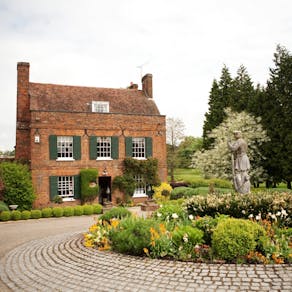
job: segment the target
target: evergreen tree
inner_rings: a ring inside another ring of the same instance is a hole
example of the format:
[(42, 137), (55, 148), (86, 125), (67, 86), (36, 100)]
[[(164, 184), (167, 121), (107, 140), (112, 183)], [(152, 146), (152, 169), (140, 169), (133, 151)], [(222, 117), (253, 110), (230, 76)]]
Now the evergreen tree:
[(208, 134), (216, 127), (221, 124), (225, 117), (224, 109), (229, 106), (231, 94), (233, 89), (232, 88), (232, 79), (228, 69), (226, 66), (224, 66), (221, 73), (221, 77), (219, 81), (214, 80), (213, 83), (209, 98), (209, 107), (208, 111), (205, 115), (205, 119), (203, 127), (203, 148), (208, 149), (212, 148), (212, 144), (214, 143), (214, 139), (209, 137)]
[(271, 180), (275, 183), (284, 180), (287, 182), (287, 187), (291, 189), (292, 173), (292, 55), (284, 48), (278, 45), (274, 57), (275, 68), (270, 68), (270, 78), (267, 84), (262, 104), (263, 109), (262, 116), (263, 123), (271, 140), (265, 147), (266, 154), (269, 158), (266, 166)]

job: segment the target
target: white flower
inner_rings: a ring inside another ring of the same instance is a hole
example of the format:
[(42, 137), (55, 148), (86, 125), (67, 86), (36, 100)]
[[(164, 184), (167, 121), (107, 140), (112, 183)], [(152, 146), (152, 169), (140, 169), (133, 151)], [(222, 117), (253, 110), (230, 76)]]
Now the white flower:
[(175, 213), (173, 213), (172, 216), (173, 219), (177, 219), (178, 217), (179, 216)]
[(254, 217), (253, 214), (251, 214), (247, 217), (249, 218), (250, 218), (250, 219)]
[(260, 213), (256, 216), (256, 220), (260, 220), (261, 218), (261, 213)]
[(279, 210), (276, 214), (276, 216), (280, 216), (281, 214), (281, 212)]
[(286, 211), (286, 209), (285, 211), (282, 207), (281, 215), (284, 217), (286, 217), (288, 215)]
[(161, 217), (163, 215), (161, 213), (157, 212), (157, 217)]
[(273, 214), (271, 216), (272, 219), (277, 220), (276, 216), (277, 215)]
[(189, 216), (190, 221), (191, 220), (195, 219), (194, 218), (194, 217), (191, 213)]
[(242, 214), (246, 214), (246, 211), (244, 210), (242, 210)]
[(188, 234), (186, 232), (183, 237), (183, 241), (186, 242), (188, 242)]

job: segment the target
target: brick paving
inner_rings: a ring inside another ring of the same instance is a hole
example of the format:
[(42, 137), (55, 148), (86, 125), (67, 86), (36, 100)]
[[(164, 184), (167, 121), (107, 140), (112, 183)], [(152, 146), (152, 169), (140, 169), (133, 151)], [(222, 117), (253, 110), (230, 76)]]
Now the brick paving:
[(201, 264), (133, 257), (109, 252), (100, 252), (94, 249), (85, 248), (82, 244), (82, 232), (70, 232), (61, 235), (53, 236), (27, 242), (15, 248), (6, 254), (1, 260), (1, 280), (13, 291), (214, 291), (218, 292), (223, 291), (292, 291), (292, 265), (255, 265)]

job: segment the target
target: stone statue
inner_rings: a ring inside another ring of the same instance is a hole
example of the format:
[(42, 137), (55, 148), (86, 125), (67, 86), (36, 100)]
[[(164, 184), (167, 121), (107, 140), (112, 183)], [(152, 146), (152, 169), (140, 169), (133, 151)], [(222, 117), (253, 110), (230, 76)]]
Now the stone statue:
[(232, 152), (232, 163), (233, 181), (235, 190), (241, 194), (245, 194), (250, 193), (250, 179), (248, 173), (250, 167), (250, 163), (249, 159), (247, 155), (247, 149), (248, 147), (246, 141), (243, 139), (240, 131), (234, 131), (233, 133), (236, 140), (233, 142), (228, 141), (228, 147)]

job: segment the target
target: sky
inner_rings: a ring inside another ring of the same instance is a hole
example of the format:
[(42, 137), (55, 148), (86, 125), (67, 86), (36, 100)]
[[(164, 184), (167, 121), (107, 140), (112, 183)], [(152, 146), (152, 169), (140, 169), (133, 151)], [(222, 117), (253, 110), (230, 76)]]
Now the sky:
[(269, 77), (269, 68), (273, 67), (273, 56), (279, 43), (291, 52), (292, 48), (292, 0), (201, 0), (81, 0), (0, 0), (0, 150), (12, 150), (15, 144), (16, 110), (16, 74), (17, 62), (30, 62), (30, 82), (99, 87), (125, 88), (132, 82), (138, 84), (141, 90), (141, 76), (149, 73), (153, 74), (153, 95), (162, 115), (182, 120), (185, 126), (185, 135), (201, 137), (205, 114), (208, 110), (209, 93), (214, 79), (220, 80), (222, 67), (226, 64), (233, 78), (241, 64), (245, 66), (254, 84), (265, 85)]

